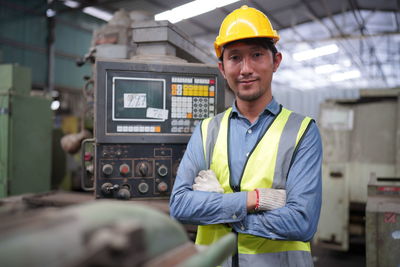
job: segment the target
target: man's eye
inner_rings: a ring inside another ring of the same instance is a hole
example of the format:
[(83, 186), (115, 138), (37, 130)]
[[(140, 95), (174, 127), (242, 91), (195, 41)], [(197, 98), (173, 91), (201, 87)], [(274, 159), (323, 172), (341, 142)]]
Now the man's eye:
[(233, 61), (237, 61), (241, 58), (240, 57), (236, 55), (233, 55), (228, 58)]
[(261, 52), (257, 52), (253, 54), (253, 57), (257, 58), (262, 56), (262, 53)]

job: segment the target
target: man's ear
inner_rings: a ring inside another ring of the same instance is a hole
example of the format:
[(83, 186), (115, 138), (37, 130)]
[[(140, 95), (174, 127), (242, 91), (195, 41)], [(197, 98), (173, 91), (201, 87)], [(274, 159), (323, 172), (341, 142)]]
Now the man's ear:
[(224, 68), (223, 62), (219, 61), (218, 63), (218, 67), (221, 73), (226, 80), (226, 78)]
[(273, 61), (274, 66), (273, 67), (273, 72), (277, 72), (276, 71), (279, 67), (280, 64), (282, 60), (282, 54), (279, 52), (278, 51), (275, 55), (274, 62)]

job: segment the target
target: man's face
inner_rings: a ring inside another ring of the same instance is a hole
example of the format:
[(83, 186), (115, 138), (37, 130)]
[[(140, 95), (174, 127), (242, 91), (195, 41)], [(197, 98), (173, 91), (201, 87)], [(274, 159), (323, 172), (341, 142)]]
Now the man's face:
[(219, 62), (219, 68), (221, 72), (238, 99), (247, 102), (252, 102), (257, 100), (264, 96), (272, 97), (271, 88), (272, 75), (278, 68), (282, 58), (282, 55), (278, 52), (275, 56), (275, 61), (271, 51), (257, 44), (249, 44), (242, 42), (237, 42), (225, 47), (223, 54), (223, 62)]

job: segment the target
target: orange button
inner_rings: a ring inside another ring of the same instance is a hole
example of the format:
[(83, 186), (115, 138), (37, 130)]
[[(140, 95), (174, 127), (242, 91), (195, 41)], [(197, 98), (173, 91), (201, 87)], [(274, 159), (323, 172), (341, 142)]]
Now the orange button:
[(192, 118), (193, 114), (192, 116), (192, 113), (187, 113), (186, 116), (186, 118)]
[(172, 90), (176, 90), (177, 89), (177, 85), (176, 84), (172, 84), (171, 87)]
[(157, 132), (157, 133), (161, 132), (161, 127), (159, 126), (155, 126), (155, 132)]
[(209, 92), (209, 96), (215, 96), (215, 92)]

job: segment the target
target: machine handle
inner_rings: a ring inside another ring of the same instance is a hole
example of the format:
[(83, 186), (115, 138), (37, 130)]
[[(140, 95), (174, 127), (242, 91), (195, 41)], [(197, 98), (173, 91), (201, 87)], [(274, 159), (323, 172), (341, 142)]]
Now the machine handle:
[[(96, 139), (95, 138), (92, 138), (88, 139), (84, 139), (81, 144), (81, 162), (82, 166), (81, 171), (81, 188), (85, 191), (94, 191), (95, 189), (95, 185), (94, 182), (92, 187), (86, 187), (85, 182), (87, 180), (87, 175), (85, 163), (86, 143), (90, 143), (94, 144)], [(94, 158), (93, 160), (93, 165), (94, 163)]]

